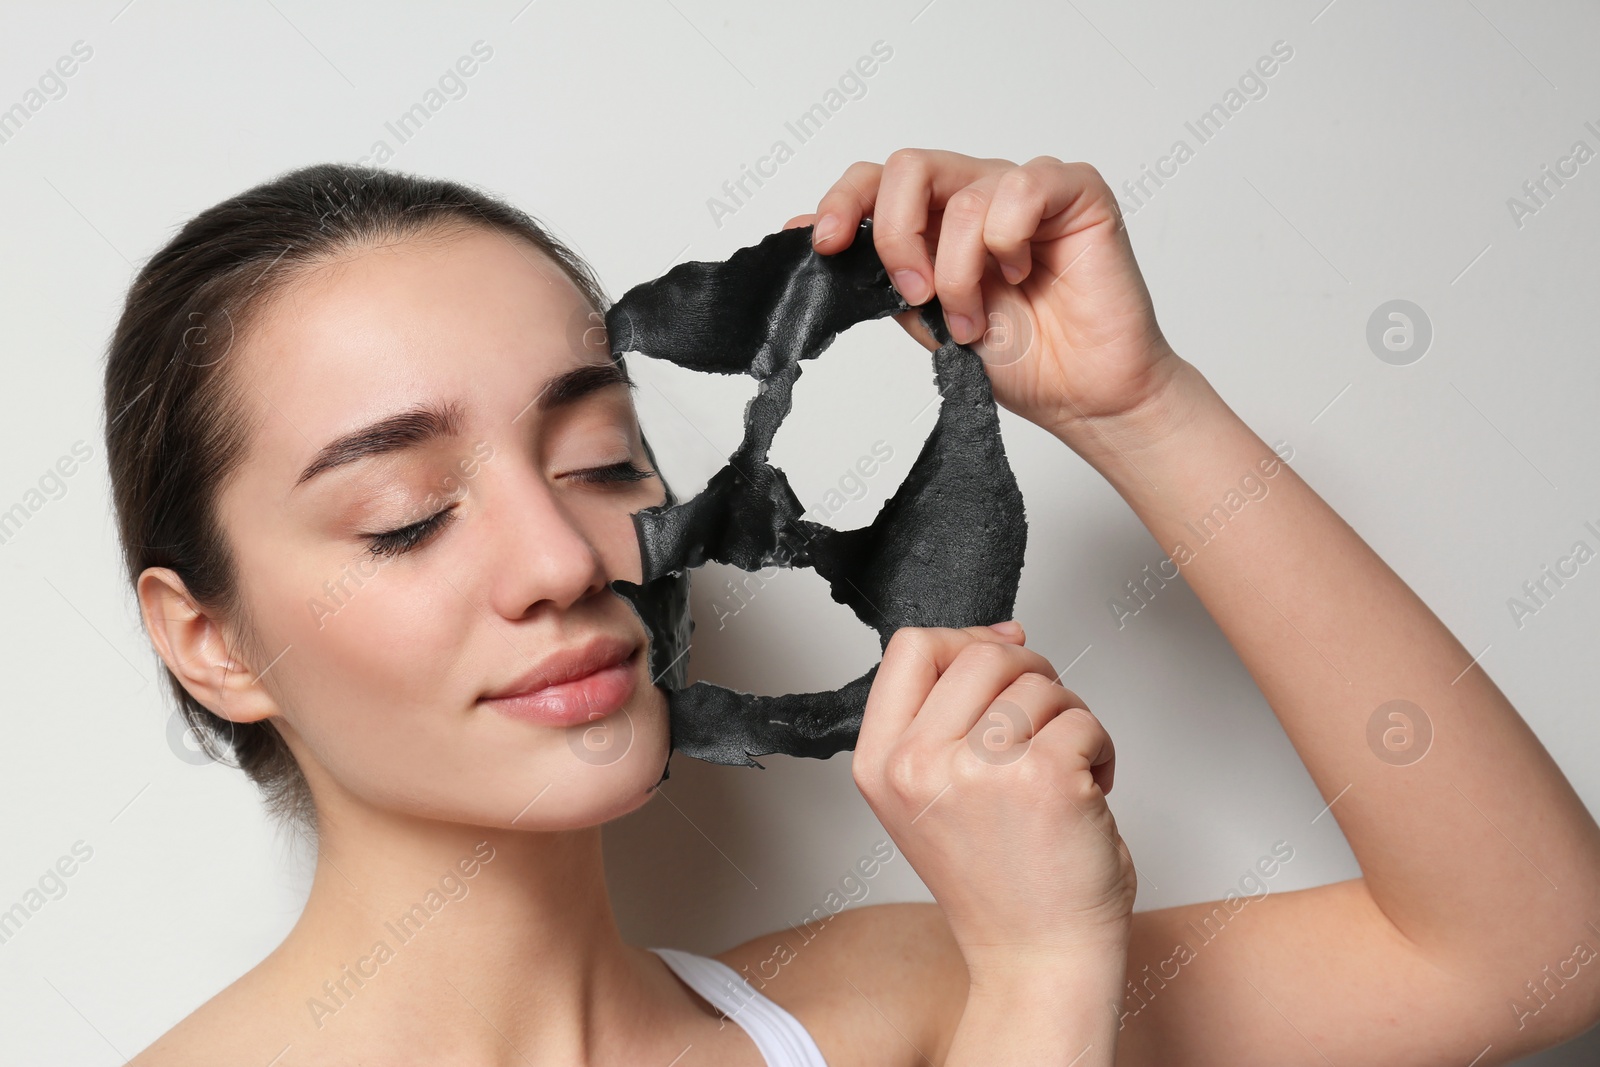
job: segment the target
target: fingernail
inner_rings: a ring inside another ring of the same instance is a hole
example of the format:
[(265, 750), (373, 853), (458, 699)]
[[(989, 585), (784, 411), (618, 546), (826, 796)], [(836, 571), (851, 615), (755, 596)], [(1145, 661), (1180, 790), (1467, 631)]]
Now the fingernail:
[(813, 238), (815, 244), (820, 244), (837, 235), (842, 227), (840, 219), (836, 216), (829, 214), (824, 216), (815, 224)]
[(1007, 263), (1002, 266), (1002, 272), (1007, 281), (1012, 284), (1017, 284), (1022, 276), (1022, 271), (1020, 267)]
[(947, 321), (951, 335), (956, 340), (961, 343), (966, 343), (973, 333), (973, 322), (969, 317), (959, 314), (952, 314), (947, 316)]
[(920, 273), (910, 269), (904, 269), (893, 272), (892, 279), (896, 287), (909, 304), (921, 304), (927, 300), (927, 294), (926, 285)]
[(991, 629), (1008, 636), (1015, 636), (1021, 633), (1023, 628), (1020, 623), (1014, 620), (1009, 620), (993, 624), (989, 624)]

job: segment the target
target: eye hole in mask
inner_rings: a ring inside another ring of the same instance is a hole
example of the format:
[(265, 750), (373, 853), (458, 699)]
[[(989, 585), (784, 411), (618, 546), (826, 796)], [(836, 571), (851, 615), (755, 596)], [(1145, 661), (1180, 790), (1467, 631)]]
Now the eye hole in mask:
[(604, 316), (611, 357), (634, 352), (700, 372), (754, 376), (759, 390), (745, 407), (745, 435), (736, 451), (695, 498), (681, 503), (668, 486), (666, 503), (633, 513), (643, 563), (641, 583), (613, 580), (609, 587), (631, 604), (650, 634), (650, 676), (668, 695), (672, 749), (708, 762), (760, 767), (753, 757), (771, 753), (824, 759), (854, 746), (877, 665), (837, 690), (774, 696), (748, 694), (703, 681), (685, 685), (694, 620), (689, 617), (689, 572), (710, 560), (753, 572), (771, 566), (813, 569), (828, 581), (832, 597), (879, 633), (880, 653), (898, 627), (968, 627), (1011, 619), (1027, 542), (1023, 500), (1002, 443), (996, 405), (980, 355), (950, 339), (937, 298), (917, 309), (940, 349), (931, 355), (941, 402), (936, 422), (905, 479), (866, 528), (842, 531), (808, 520), (784, 473), (767, 460), (771, 442), (791, 409), (793, 387), (806, 360), (818, 357), (847, 327), (910, 309), (892, 285), (874, 247), (869, 218), (844, 252), (822, 256), (811, 247), (811, 226), (779, 231), (719, 262), (686, 262), (626, 292)]

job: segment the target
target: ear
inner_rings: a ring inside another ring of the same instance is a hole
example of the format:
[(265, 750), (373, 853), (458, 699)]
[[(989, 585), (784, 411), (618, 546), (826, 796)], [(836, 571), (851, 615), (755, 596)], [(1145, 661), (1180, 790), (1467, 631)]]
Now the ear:
[(181, 578), (171, 568), (153, 567), (143, 570), (136, 586), (141, 614), (157, 652), (187, 691), (209, 710), (221, 717), (237, 723), (256, 722), (279, 713), (276, 704), (261, 686), (259, 676), (228, 649), (221, 624), (193, 603)]

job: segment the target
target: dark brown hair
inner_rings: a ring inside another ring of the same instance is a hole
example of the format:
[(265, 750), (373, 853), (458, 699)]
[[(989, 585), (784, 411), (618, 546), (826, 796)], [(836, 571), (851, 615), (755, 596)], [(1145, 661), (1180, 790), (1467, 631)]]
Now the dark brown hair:
[[(259, 672), (268, 664), (252, 636), (215, 503), (243, 457), (250, 431), (243, 418), (242, 386), (226, 358), (270, 301), (307, 270), (380, 243), (445, 235), (475, 225), (528, 242), (570, 278), (598, 314), (609, 304), (590, 266), (531, 216), (499, 199), (452, 181), (326, 162), (289, 171), (196, 214), (144, 266), (133, 281), (108, 351), (104, 380), (105, 442), (124, 565), (134, 588), (144, 568), (168, 567), (178, 574), (195, 604), (237, 633), (240, 654)], [(162, 664), (168, 685), (207, 755), (237, 765), (261, 788), (269, 813), (314, 834), (317, 822), (309, 786), (272, 721), (233, 723), (211, 712)]]

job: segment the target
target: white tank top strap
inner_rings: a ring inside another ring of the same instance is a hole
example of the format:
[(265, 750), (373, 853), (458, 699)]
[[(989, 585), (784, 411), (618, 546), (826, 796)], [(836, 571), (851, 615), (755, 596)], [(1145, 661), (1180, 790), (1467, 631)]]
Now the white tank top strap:
[(744, 1030), (754, 1042), (770, 1067), (826, 1067), (826, 1062), (814, 1040), (797, 1018), (760, 992), (746, 979), (732, 968), (715, 959), (672, 948), (653, 947), (649, 950), (659, 955), (682, 981)]

